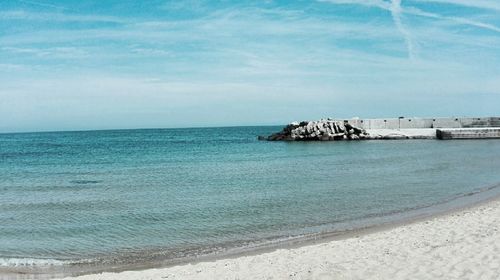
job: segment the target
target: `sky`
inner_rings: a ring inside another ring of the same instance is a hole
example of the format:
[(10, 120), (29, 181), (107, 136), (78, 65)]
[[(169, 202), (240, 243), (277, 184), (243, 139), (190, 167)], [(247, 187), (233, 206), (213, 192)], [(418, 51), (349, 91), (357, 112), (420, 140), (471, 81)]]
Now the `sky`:
[(0, 132), (176, 127), (259, 125), (284, 124), (293, 121), (348, 117), (377, 118), (389, 117), (500, 116), (500, 0), (368, 0), (249, 1), (89, 0), (0, 0)]

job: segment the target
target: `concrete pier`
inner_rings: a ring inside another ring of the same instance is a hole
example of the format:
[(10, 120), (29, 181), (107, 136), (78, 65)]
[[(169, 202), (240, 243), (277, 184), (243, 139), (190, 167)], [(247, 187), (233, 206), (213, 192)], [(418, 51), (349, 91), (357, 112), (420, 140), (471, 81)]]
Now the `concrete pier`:
[(414, 118), (401, 117), (397, 118), (375, 119), (361, 119), (357, 118), (340, 120), (336, 121), (342, 121), (365, 130), (372, 137), (366, 137), (369, 139), (377, 138), (388, 139), (439, 139), (443, 140), (454, 139), (500, 139), (500, 117), (476, 117), (478, 118), (462, 117), (434, 118)]
[(500, 117), (478, 117), (474, 118), (466, 117), (429, 118), (424, 118), (401, 117), (397, 118), (371, 119), (350, 118), (352, 119), (335, 119), (335, 121), (347, 122), (352, 125), (364, 129), (416, 129), (458, 128), (467, 128), (490, 127), (500, 127)]
[(471, 128), (449, 129), (437, 129), (436, 134), (437, 138), (441, 140), (462, 139), (500, 139), (500, 127), (494, 127), (490, 128)]

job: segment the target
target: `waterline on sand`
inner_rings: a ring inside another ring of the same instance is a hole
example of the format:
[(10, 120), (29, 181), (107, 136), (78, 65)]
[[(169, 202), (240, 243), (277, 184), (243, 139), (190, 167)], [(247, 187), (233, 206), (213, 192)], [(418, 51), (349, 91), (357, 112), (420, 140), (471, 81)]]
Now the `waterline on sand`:
[(221, 244), (212, 247), (194, 248), (179, 252), (164, 251), (160, 249), (138, 251), (133, 253), (127, 252), (127, 255), (121, 255), (115, 259), (107, 257), (77, 261), (36, 259), (3, 259), (0, 265), (0, 275), (7, 279), (49, 279), (55, 277), (74, 276), (105, 272), (118, 272), (130, 270), (141, 270), (162, 267), (169, 267), (191, 263), (196, 263), (272, 252), (278, 249), (292, 249), (319, 243), (323, 243), (335, 240), (341, 240), (410, 224), (415, 222), (428, 220), (443, 215), (452, 215), (465, 209), (488, 203), (492, 201), (500, 201), (500, 184), (483, 188), (479, 191), (464, 194), (439, 203), (395, 213), (389, 213), (385, 215), (368, 217), (354, 221), (341, 221), (334, 227), (319, 226), (306, 230), (311, 233), (288, 236), (282, 236), (265, 240), (259, 240), (249, 241), (232, 244)]

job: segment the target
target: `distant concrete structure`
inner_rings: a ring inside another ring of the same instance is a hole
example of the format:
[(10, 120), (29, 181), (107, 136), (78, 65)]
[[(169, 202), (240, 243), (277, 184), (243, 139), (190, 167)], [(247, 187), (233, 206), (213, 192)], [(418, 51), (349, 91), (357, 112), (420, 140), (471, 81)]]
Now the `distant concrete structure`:
[(460, 139), (491, 139), (496, 138), (500, 139), (500, 128), (490, 127), (479, 127), (477, 128), (463, 128), (441, 129), (436, 129), (436, 135), (437, 139), (443, 140)]
[(269, 136), (260, 136), (257, 138), (261, 140), (278, 141), (326, 141), (349, 140), (407, 139), (439, 139), (443, 140), (454, 139), (491, 139), (496, 138), (500, 139), (500, 117), (490, 117), (468, 118), (463, 117), (439, 118), (410, 118), (401, 117), (397, 118), (373, 119), (362, 119), (358, 118), (346, 119), (323, 119), (316, 121), (311, 121), (293, 122), (284, 127), (282, 131), (273, 134)]
[(412, 129), (435, 128), (433, 129), (442, 128), (468, 128), (491, 127), (500, 127), (500, 117), (487, 117), (471, 118), (467, 117), (435, 118), (412, 118), (401, 117), (397, 118), (373, 119), (360, 119), (356, 118), (350, 119), (336, 119), (336, 121), (343, 121), (360, 128), (368, 130), (373, 129)]

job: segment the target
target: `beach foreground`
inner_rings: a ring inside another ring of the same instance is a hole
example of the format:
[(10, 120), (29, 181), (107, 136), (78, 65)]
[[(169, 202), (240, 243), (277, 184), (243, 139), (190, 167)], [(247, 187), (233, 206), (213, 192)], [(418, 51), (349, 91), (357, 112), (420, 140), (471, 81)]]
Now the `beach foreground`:
[(388, 229), (337, 240), (295, 248), (277, 250), (265, 253), (157, 269), (88, 275), (65, 279), (192, 279), (498, 279), (500, 275), (500, 200), (497, 200), (448, 214)]

